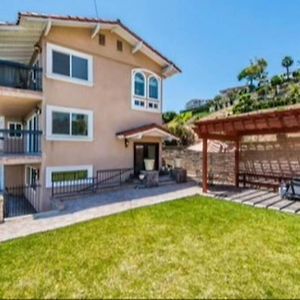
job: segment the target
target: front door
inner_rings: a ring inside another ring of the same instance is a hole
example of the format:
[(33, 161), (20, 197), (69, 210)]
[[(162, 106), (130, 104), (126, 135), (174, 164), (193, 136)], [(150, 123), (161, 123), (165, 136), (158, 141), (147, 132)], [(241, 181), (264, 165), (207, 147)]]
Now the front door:
[(145, 170), (145, 166), (144, 159), (153, 159), (155, 160), (154, 169), (158, 171), (159, 165), (159, 144), (157, 143), (134, 143), (134, 171), (135, 175), (139, 175), (140, 171)]

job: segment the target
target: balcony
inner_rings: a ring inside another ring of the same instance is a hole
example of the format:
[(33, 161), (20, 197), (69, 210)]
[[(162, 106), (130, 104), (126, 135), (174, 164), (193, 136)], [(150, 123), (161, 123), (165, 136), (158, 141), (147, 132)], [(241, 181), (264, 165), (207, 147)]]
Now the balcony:
[(25, 90), (38, 91), (42, 91), (42, 68), (33, 67), (15, 62), (6, 61), (0, 60), (0, 86), (2, 86), (19, 89)]
[(37, 163), (41, 163), (41, 141), (42, 133), (41, 131), (19, 130), (4, 129), (0, 129), (0, 164), (10, 165), (11, 164)]
[(14, 62), (0, 60), (0, 115), (4, 115), (8, 117), (21, 117), (28, 114), (40, 104), (43, 98), (42, 89), (42, 69), (40, 68), (30, 67), (26, 65)]

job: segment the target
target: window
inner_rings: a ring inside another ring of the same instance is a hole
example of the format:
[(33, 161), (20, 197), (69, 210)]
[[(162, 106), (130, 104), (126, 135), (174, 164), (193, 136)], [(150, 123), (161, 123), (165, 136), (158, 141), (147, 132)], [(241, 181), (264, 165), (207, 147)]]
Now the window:
[(47, 140), (64, 140), (81, 141), (85, 140), (89, 141), (93, 140), (93, 112), (79, 109), (62, 108), (64, 107), (47, 106)]
[(123, 42), (119, 40), (117, 40), (117, 50), (121, 52), (123, 51)]
[(8, 125), (8, 129), (10, 130), (9, 134), (9, 138), (20, 138), (22, 137), (22, 133), (18, 131), (22, 130), (23, 126), (21, 122), (9, 122)]
[(47, 44), (47, 76), (50, 78), (68, 81), (70, 82), (88, 85), (92, 85), (92, 56), (69, 49), (65, 48), (55, 45), (51, 44)]
[(56, 172), (52, 172), (51, 177), (51, 181), (54, 182), (64, 182), (80, 180), (87, 179), (88, 177), (88, 170), (77, 170), (73, 171), (68, 171)]
[(157, 99), (158, 101), (159, 97), (159, 86), (158, 79), (152, 76), (152, 77), (149, 78), (149, 83), (148, 90), (149, 88), (148, 94), (149, 92), (149, 98), (153, 99)]
[(145, 97), (145, 76), (141, 73), (136, 73), (134, 77), (134, 92), (135, 96), (138, 96)]
[(84, 80), (88, 80), (88, 60), (80, 57), (74, 56), (72, 56), (72, 77)]
[(93, 166), (91, 165), (82, 165), (78, 166), (67, 166), (51, 167), (47, 167), (46, 170), (46, 185), (47, 189), (52, 187), (52, 183), (59, 183), (63, 183), (66, 185), (70, 185), (77, 184), (83, 181), (89, 180), (89, 178), (92, 178), (93, 174)]
[(106, 42), (106, 36), (103, 34), (99, 34), (99, 43), (100, 45), (105, 46)]
[(69, 55), (55, 51), (53, 51), (52, 56), (53, 54), (52, 63), (52, 69), (53, 73), (68, 76), (70, 76), (70, 55)]
[(132, 71), (132, 109), (160, 113), (161, 111), (161, 80), (159, 76), (152, 72), (148, 70), (140, 69), (136, 69)]

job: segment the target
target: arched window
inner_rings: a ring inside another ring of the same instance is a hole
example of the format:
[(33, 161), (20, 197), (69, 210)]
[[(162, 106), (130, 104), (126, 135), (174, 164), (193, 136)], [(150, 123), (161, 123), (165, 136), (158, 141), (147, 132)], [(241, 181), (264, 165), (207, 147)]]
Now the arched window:
[(143, 73), (139, 72), (134, 74), (134, 94), (137, 96), (145, 97), (145, 77)]
[(159, 83), (158, 79), (153, 76), (152, 75), (149, 79), (149, 98), (156, 99), (158, 100), (159, 98)]

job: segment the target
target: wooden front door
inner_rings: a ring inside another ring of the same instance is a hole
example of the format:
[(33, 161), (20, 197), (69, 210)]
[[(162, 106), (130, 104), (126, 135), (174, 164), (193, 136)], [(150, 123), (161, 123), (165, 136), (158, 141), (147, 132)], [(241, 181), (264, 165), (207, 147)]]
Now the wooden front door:
[(140, 171), (145, 170), (144, 158), (145, 159), (154, 159), (155, 161), (155, 167), (154, 165), (155, 170), (158, 170), (159, 166), (159, 143), (134, 143), (134, 171), (135, 175), (139, 175)]

